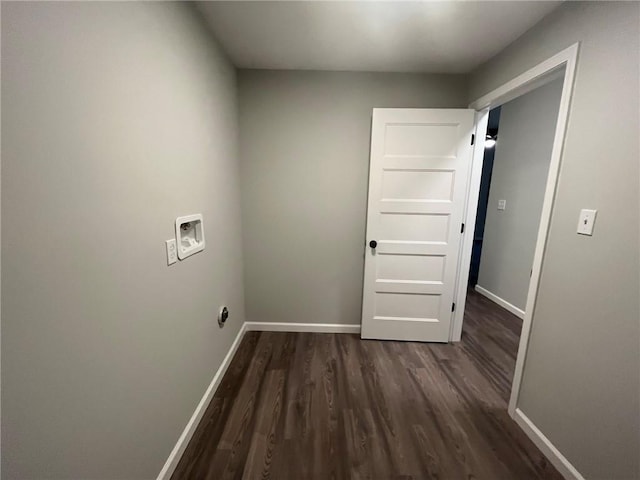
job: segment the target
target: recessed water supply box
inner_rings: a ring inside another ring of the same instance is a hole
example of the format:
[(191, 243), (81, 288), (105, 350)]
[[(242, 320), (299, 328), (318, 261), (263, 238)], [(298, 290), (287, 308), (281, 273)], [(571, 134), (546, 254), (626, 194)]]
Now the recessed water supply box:
[(195, 214), (177, 218), (175, 223), (178, 259), (183, 260), (192, 255), (201, 251), (205, 248), (205, 240), (203, 224), (203, 218), (201, 214)]

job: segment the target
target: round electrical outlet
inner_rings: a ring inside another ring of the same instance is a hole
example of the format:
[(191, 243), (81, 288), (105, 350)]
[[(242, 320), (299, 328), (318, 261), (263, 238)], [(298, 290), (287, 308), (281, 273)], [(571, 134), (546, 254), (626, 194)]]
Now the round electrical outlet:
[(229, 316), (229, 312), (226, 306), (224, 306), (220, 308), (220, 309), (218, 317), (218, 323), (220, 328), (224, 327), (225, 324)]

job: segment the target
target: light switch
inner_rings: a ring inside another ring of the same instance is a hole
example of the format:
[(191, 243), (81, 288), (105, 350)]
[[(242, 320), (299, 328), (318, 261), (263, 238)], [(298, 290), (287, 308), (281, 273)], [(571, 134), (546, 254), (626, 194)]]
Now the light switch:
[(580, 213), (579, 221), (577, 229), (578, 234), (591, 236), (593, 234), (593, 230), (597, 212), (597, 210), (586, 209), (582, 209)]
[(166, 240), (166, 244), (167, 264), (171, 265), (177, 262), (177, 253), (176, 240), (174, 239), (169, 239), (171, 240)]
[(506, 208), (506, 200), (503, 199), (498, 201), (498, 210), (504, 211)]

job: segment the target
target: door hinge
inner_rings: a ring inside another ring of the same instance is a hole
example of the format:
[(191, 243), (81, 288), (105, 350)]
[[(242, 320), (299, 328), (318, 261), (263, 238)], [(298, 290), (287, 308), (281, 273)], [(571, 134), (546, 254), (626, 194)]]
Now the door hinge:
[(474, 145), (475, 141), (475, 134), (472, 134), (471, 139), (471, 145)]
[(460, 233), (464, 233), (465, 229), (465, 225), (463, 222), (461, 225), (461, 229)]
[(454, 312), (456, 307), (455, 301), (454, 303), (452, 303), (451, 311)]

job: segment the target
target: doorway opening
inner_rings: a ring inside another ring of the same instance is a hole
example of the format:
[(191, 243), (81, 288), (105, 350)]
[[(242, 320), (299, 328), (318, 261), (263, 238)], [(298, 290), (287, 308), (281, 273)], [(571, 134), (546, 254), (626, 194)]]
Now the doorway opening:
[(485, 138), (485, 147), (483, 160), (482, 173), (478, 198), (477, 216), (475, 223), (473, 243), (468, 284), (470, 288), (474, 288), (478, 282), (479, 271), (482, 249), (489, 196), (491, 180), (495, 155), (497, 138), (499, 129), (501, 107), (499, 106), (490, 111), (488, 119), (487, 130)]
[(467, 294), (465, 305), (465, 334), (472, 334), (477, 338), (484, 338), (484, 350), (497, 357), (496, 362), (500, 369), (501, 384), (510, 389), (515, 365), (515, 355), (520, 339), (544, 199), (564, 78), (560, 77), (489, 111), (487, 127)]
[[(475, 146), (470, 176), (465, 217), (466, 223), (475, 227), (477, 220), (482, 226), (482, 245), (476, 248), (478, 268), (474, 288), (469, 290), (470, 270), (475, 237), (473, 228), (463, 240), (460, 258), (456, 300), (463, 307), (469, 302), (485, 302), (516, 322), (522, 318), (522, 323), (508, 409), (510, 415), (518, 421), (517, 403), (533, 316), (560, 166), (579, 45), (574, 44), (470, 104), (476, 112), (476, 134), (480, 141)], [(484, 220), (478, 217), (480, 195), (485, 150), (495, 148), (490, 174), (485, 168), (486, 200), (486, 212)], [(454, 315), (451, 337), (452, 341), (460, 341), (462, 334), (465, 308), (460, 308)], [(499, 116), (497, 138), (488, 138), (491, 142), (485, 143), (490, 115), (497, 107), (501, 107)]]
[(563, 84), (563, 75), (490, 111), (481, 180), (469, 279), (469, 287), (522, 320), (524, 316), (547, 180)]

